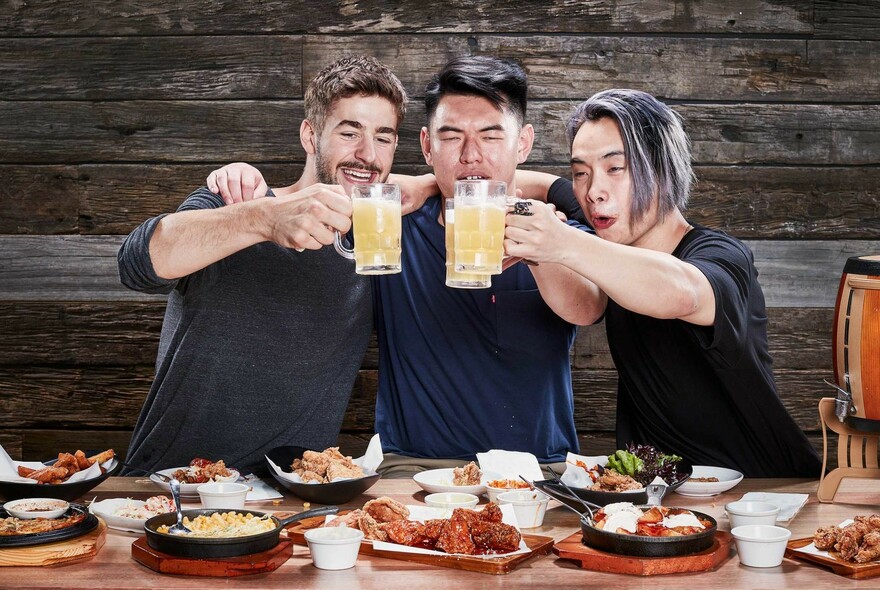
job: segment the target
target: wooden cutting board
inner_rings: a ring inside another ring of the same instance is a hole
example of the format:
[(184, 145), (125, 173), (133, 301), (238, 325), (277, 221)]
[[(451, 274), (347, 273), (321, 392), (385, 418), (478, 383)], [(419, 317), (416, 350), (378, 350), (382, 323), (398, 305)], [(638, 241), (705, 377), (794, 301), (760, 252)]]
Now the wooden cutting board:
[(95, 529), (79, 537), (45, 544), (0, 549), (0, 566), (44, 566), (75, 562), (89, 559), (95, 556), (105, 542), (107, 527), (103, 520), (99, 518), (99, 524)]
[(189, 558), (170, 555), (159, 551), (149, 546), (144, 535), (133, 542), (131, 547), (133, 560), (157, 572), (168, 574), (214, 577), (233, 577), (274, 571), (290, 558), (293, 552), (293, 542), (282, 538), (276, 547), (263, 552), (234, 557), (207, 559)]
[(790, 540), (786, 546), (785, 557), (809, 561), (831, 569), (835, 574), (855, 579), (861, 579), (880, 575), (880, 560), (864, 563), (857, 563), (849, 562), (834, 556), (829, 557), (802, 552), (796, 550), (813, 543), (813, 537)]
[(596, 571), (646, 576), (677, 573), (706, 571), (714, 569), (727, 559), (730, 555), (732, 536), (727, 532), (719, 531), (715, 534), (713, 546), (703, 552), (679, 557), (638, 557), (614, 554), (597, 550), (582, 544), (582, 532), (577, 532), (553, 546), (553, 552), (561, 558), (577, 561), (582, 568)]
[[(361, 544), (360, 555), (368, 555), (455, 569), (493, 574), (507, 574), (535, 557), (548, 554), (553, 546), (553, 538), (539, 535), (523, 534), (522, 537), (531, 552), (509, 556), (485, 559), (480, 557), (461, 555), (438, 555), (379, 550), (374, 549), (371, 542), (365, 541)], [(322, 516), (303, 520), (285, 530), (288, 536), (297, 545), (306, 545), (304, 534), (307, 530), (322, 525), (326, 518)]]

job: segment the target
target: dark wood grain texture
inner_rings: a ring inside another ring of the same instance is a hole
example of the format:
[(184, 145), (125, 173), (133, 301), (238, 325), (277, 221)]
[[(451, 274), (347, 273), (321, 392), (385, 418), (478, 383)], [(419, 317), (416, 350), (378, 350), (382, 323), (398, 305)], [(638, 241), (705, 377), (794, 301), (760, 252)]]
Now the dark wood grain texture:
[[(540, 0), (476, 4), (466, 0), (441, 0), (428, 4), (414, 0), (406, 0), (390, 3), (379, 0), (366, 0), (355, 3), (266, 0), (258, 3), (219, 3), (207, 0), (178, 4), (144, 4), (132, 0), (88, 2), (84, 0), (47, 0), (42, 2), (4, 2), (0, 17), (0, 32), (5, 35), (24, 36), (80, 35), (99, 36), (128, 35), (198, 35), (332, 32), (346, 34), (356, 31), (370, 33), (408, 32), (425, 33), (503, 32), (542, 33), (548, 31), (548, 22), (556, 32), (576, 32), (747, 34), (808, 34), (813, 31), (812, 4), (809, 0), (742, 0), (734, 4), (694, 3), (683, 9), (680, 2), (661, 0), (634, 2), (627, 0), (560, 0), (550, 3)], [(857, 12), (861, 14), (870, 8), (862, 6)]]
[(49, 99), (53, 100), (188, 99), (302, 98), (301, 36), (248, 36), (138, 37), (29, 39), (0, 39), (0, 53), (5, 57), (0, 64), (0, 77), (5, 81), (0, 96), (3, 100), (20, 100)]
[[(302, 162), (304, 158), (296, 136), (304, 111), (300, 100), (230, 101), (166, 101), (81, 102), (67, 101), (0, 102), (0, 164), (76, 164), (102, 162), (230, 162), (235, 161)], [(682, 116), (693, 143), (693, 159), (697, 165), (877, 165), (880, 161), (876, 146), (880, 128), (880, 105), (711, 104), (674, 106)], [(570, 157), (563, 127), (575, 103), (568, 101), (531, 101), (528, 118), (535, 125), (537, 141), (527, 163), (564, 165)], [(399, 164), (424, 164), (417, 137), (424, 120), (424, 106), (412, 101), (406, 121), (402, 124), (396, 160)]]

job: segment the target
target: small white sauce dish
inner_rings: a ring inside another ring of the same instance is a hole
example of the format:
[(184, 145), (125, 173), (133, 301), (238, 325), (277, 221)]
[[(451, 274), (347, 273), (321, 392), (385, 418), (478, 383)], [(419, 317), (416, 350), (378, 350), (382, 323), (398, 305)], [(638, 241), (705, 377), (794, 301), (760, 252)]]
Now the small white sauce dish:
[(775, 525), (777, 517), (780, 511), (779, 507), (773, 504), (767, 502), (753, 501), (737, 501), (725, 504), (725, 511), (727, 512), (731, 529), (741, 526), (752, 525)]
[(458, 508), (474, 509), (480, 499), (475, 495), (467, 493), (455, 492), (444, 492), (440, 493), (429, 494), (425, 498), (425, 503), (429, 506), (451, 510)]
[(53, 519), (61, 517), (69, 508), (69, 503), (62, 500), (50, 498), (26, 498), (7, 502), (2, 506), (10, 516), (22, 519)]
[(731, 533), (734, 539), (740, 561), (743, 565), (751, 567), (767, 568), (779, 566), (782, 562), (787, 543), (792, 534), (789, 530), (781, 527), (768, 525), (744, 525), (732, 529)]
[(545, 513), (549, 502), (549, 498), (543, 494), (538, 492), (526, 490), (504, 492), (497, 497), (500, 504), (509, 504), (513, 506), (519, 528), (523, 529), (530, 528), (535, 528), (542, 525)]
[(360, 530), (344, 526), (324, 527), (307, 530), (304, 535), (315, 567), (326, 570), (340, 570), (352, 568), (356, 563), (360, 545), (365, 535)]
[(246, 497), (250, 490), (250, 486), (243, 484), (227, 482), (215, 482), (199, 485), (197, 489), (203, 509), (244, 509)]

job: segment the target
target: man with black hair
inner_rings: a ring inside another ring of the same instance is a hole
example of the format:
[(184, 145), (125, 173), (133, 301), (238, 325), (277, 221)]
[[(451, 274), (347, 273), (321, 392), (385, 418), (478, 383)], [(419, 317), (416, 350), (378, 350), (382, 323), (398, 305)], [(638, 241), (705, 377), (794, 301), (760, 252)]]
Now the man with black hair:
[(558, 264), (530, 266), (517, 262), (491, 279), (491, 288), (468, 290), (445, 287), (444, 199), (452, 198), (456, 180), (481, 179), (505, 181), (514, 195), (516, 167), (529, 156), (535, 132), (525, 122), (527, 82), (524, 70), (514, 62), (488, 57), (463, 57), (450, 61), (428, 85), (425, 102), (428, 120), (419, 137), (426, 162), (433, 167), (440, 194), (403, 220), (403, 273), (373, 278), (375, 319), (380, 345), (376, 429), (381, 435), (387, 459), (381, 468), (387, 476), (405, 476), (422, 469), (451, 466), (473, 458), (474, 453), (495, 448), (531, 452), (543, 463), (564, 462), (567, 452), (579, 450), (574, 421), (569, 351), (579, 324), (593, 323), (600, 315), (604, 302), (593, 284)]

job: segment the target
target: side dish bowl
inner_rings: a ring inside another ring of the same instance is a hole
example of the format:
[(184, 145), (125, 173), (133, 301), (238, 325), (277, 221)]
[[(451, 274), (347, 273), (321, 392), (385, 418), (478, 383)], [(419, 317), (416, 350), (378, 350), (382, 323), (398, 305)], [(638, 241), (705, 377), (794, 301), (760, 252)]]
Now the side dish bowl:
[[(71, 501), (77, 500), (96, 486), (118, 471), (121, 463), (114, 457), (103, 475), (79, 481), (56, 484), (27, 483), (11, 481), (0, 481), (0, 500), (7, 501), (37, 496)], [(56, 462), (57, 458), (43, 462), (47, 465), (52, 465)]]
[[(273, 477), (283, 486), (302, 500), (323, 504), (343, 504), (350, 501), (370, 488), (380, 479), (380, 474), (368, 472), (365, 477), (337, 481), (321, 484), (313, 484), (292, 482), (278, 476), (274, 469), (268, 466)], [(270, 451), (265, 455), (285, 471), (289, 471), (294, 459), (301, 458), (304, 452), (309, 449), (293, 446), (281, 446)]]
[(45, 519), (53, 519), (61, 517), (68, 510), (70, 506), (69, 502), (62, 500), (50, 498), (25, 498), (7, 502), (2, 506), (10, 516), (25, 520), (40, 518)]

